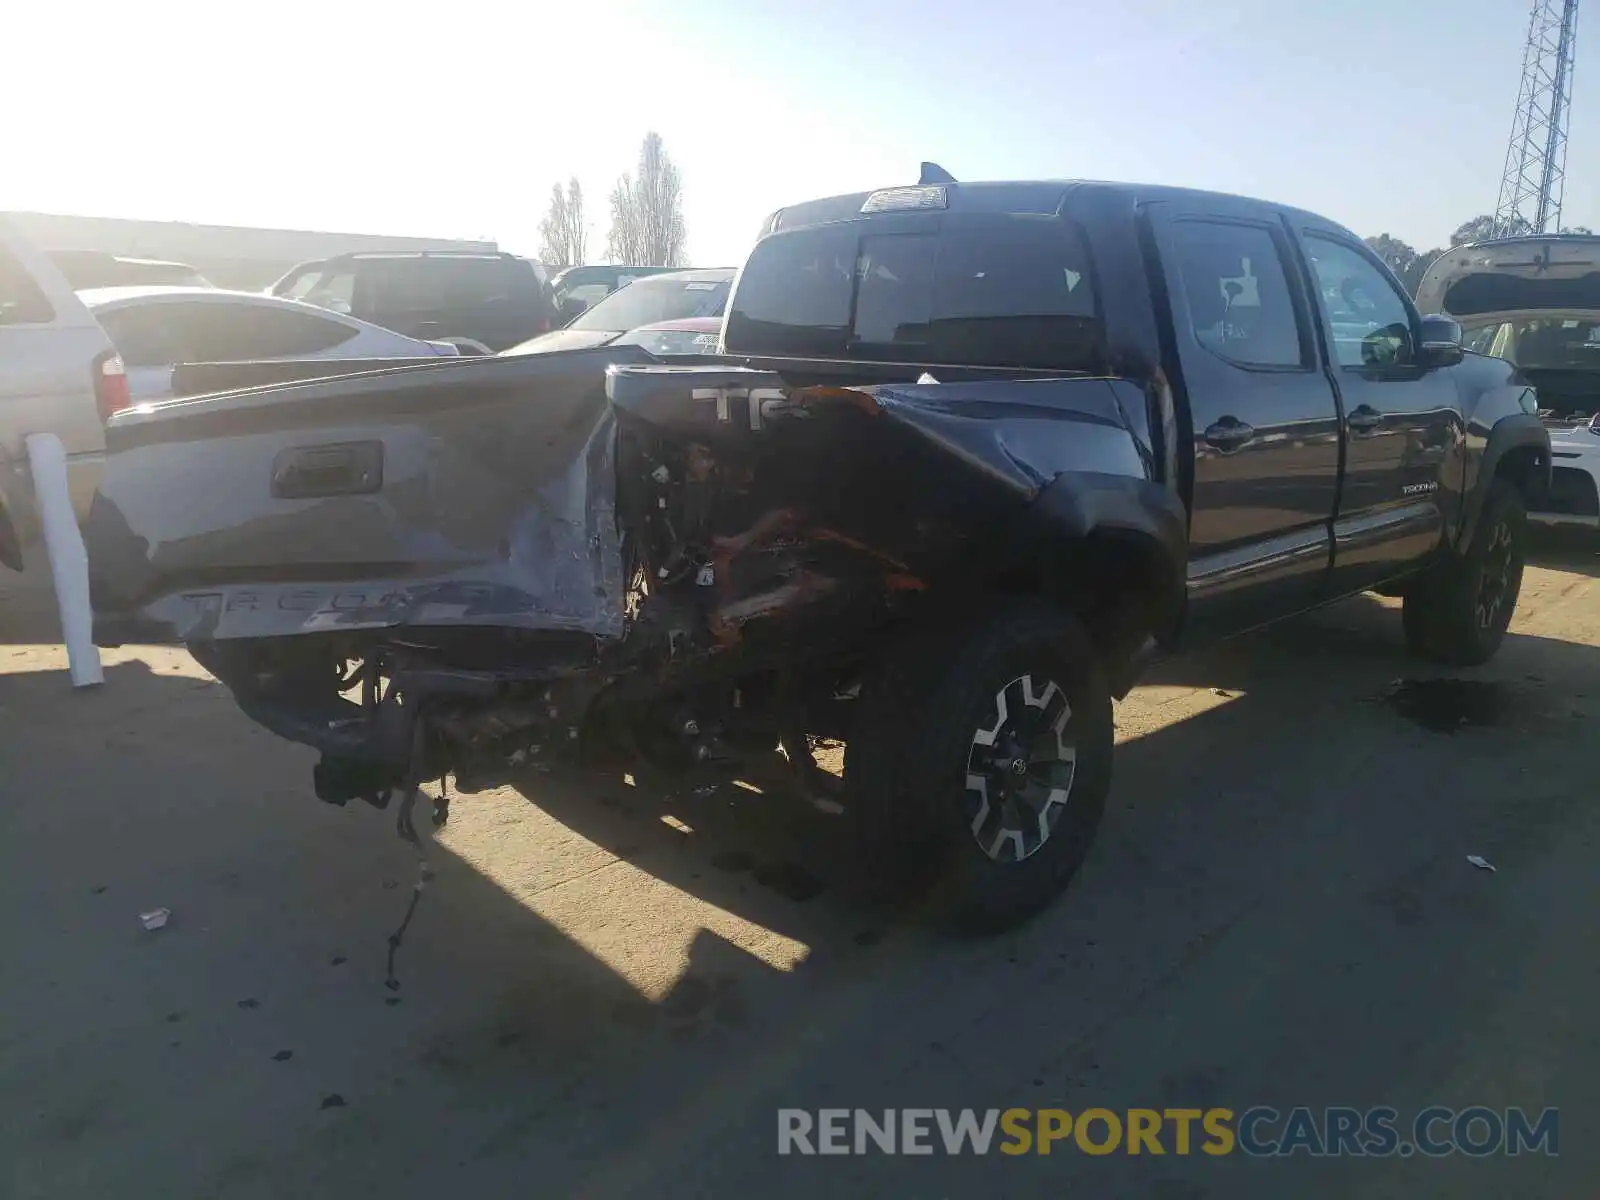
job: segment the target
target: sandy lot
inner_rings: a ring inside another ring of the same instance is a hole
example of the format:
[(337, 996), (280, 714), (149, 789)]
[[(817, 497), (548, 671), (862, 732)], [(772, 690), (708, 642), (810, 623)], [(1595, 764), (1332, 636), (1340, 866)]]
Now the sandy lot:
[[(386, 812), (321, 805), (310, 793), (311, 754), (254, 728), (185, 653), (148, 647), (109, 652), (104, 689), (73, 694), (38, 580), (0, 580), (0, 840), (5, 856), (0, 976), (0, 1156), (11, 1197), (565, 1196), (1268, 1197), (1582, 1197), (1600, 1189), (1599, 923), (1600, 542), (1545, 543), (1503, 654), (1468, 677), (1497, 683), (1500, 709), (1445, 733), (1383, 698), (1391, 681), (1434, 674), (1405, 659), (1394, 604), (1366, 597), (1167, 667), (1119, 707), (1119, 776), (1106, 824), (1082, 876), (1062, 902), (1020, 933), (985, 941), (952, 940), (862, 899), (826, 822), (750, 794), (672, 803), (617, 782), (550, 779), (460, 798), (432, 853), (439, 872), (400, 954), (398, 993), (383, 987), (385, 939), (400, 917), (417, 867)], [(777, 1107), (1393, 1106), (1405, 1113), (1432, 1104), (1562, 1108), (1560, 1158), (1259, 1160), (1197, 1157), (778, 1158)], [(161, 905), (173, 910), (168, 928), (146, 933), (136, 915)]]

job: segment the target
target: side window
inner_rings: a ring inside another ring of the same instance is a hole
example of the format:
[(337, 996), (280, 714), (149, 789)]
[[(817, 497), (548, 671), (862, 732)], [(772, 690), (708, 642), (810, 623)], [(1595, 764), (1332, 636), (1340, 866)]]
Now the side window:
[(1469, 330), (1465, 333), (1463, 342), (1465, 349), (1477, 353), (1491, 355), (1496, 353), (1494, 346), (1501, 331), (1504, 327), (1503, 323), (1495, 323)]
[(288, 358), (315, 354), (343, 343), (356, 336), (357, 330), (336, 321), (322, 319), (313, 315), (256, 307), (248, 313), (249, 337), (258, 358)]
[(340, 313), (349, 314), (353, 312), (355, 276), (349, 269), (334, 270), (314, 269), (303, 272), (281, 295)]
[(1173, 226), (1177, 263), (1194, 336), (1201, 346), (1225, 359), (1245, 367), (1286, 368), (1309, 365), (1278, 243), (1265, 228), (1212, 221), (1184, 220)]
[(593, 305), (610, 293), (610, 289), (603, 283), (587, 283), (575, 286), (565, 293), (566, 298), (580, 301), (586, 305)]
[(16, 258), (0, 246), (0, 325), (47, 323), (53, 320), (55, 315), (52, 305), (31, 275)]
[(504, 301), (518, 293), (517, 282), (511, 271), (516, 266), (497, 259), (436, 257), (372, 259), (365, 267), (374, 299), (373, 304), (375, 312), (393, 314), (439, 314)]
[(1310, 234), (1305, 241), (1322, 306), (1328, 318), (1330, 345), (1335, 360), (1340, 366), (1361, 368), (1406, 366), (1415, 361), (1411, 316), (1407, 304), (1397, 289), (1374, 264), (1355, 248), (1325, 237)]
[(184, 349), (184, 361), (243, 361), (307, 356), (335, 346), (353, 337), (357, 331), (341, 323), (312, 315), (278, 310), (265, 305), (216, 303), (168, 306), (182, 311), (173, 318), (174, 333)]
[(124, 307), (94, 314), (128, 368), (173, 365), (183, 357), (171, 331), (171, 316), (167, 310), (175, 306), (159, 304)]

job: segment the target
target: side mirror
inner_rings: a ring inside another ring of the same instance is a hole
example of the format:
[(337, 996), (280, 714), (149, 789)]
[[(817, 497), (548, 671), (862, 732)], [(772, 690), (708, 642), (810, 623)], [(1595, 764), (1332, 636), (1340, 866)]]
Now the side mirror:
[(1459, 323), (1450, 317), (1436, 314), (1423, 317), (1420, 323), (1420, 334), (1419, 361), (1422, 366), (1430, 368), (1451, 366), (1461, 362), (1464, 358), (1463, 331)]

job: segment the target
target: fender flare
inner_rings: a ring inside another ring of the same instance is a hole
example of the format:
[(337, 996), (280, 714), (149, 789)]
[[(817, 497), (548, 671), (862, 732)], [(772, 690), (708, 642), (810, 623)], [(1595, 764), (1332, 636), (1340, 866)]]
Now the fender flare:
[[(1141, 642), (1153, 639), (1160, 647), (1172, 644), (1180, 629), (1186, 597), (1188, 546), (1188, 512), (1178, 496), (1170, 489), (1149, 479), (1093, 472), (1073, 471), (1059, 475), (1041, 490), (1031, 509), (1030, 535), (1050, 544), (1070, 543), (1127, 548), (1138, 565), (1140, 580), (1154, 592), (1143, 596), (1145, 604), (1128, 614), (1140, 617), (1136, 628), (1130, 627)], [(1053, 600), (1062, 600), (1078, 581), (1046, 571), (1045, 591)], [(1143, 648), (1140, 644), (1115, 647), (1117, 657), (1136, 656)], [(1033, 543), (1032, 554), (1039, 557), (1038, 542)]]
[(1487, 491), (1508, 455), (1517, 450), (1532, 449), (1538, 453), (1541, 468), (1538, 483), (1541, 491), (1548, 489), (1551, 480), (1552, 458), (1548, 431), (1537, 415), (1523, 412), (1504, 415), (1496, 421), (1489, 433), (1472, 486), (1466, 496), (1461, 526), (1455, 541), (1455, 548), (1459, 553), (1471, 544)]

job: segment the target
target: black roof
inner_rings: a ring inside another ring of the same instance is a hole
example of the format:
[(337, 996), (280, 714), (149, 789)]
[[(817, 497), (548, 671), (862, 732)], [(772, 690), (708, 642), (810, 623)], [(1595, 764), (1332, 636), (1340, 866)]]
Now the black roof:
[(306, 266), (369, 260), (420, 259), (435, 259), (433, 258), (508, 261), (524, 261), (521, 256), (502, 251), (464, 249), (460, 250), (397, 250), (352, 251), (313, 260), (298, 264), (296, 270)]
[[(1161, 201), (1194, 204), (1251, 205), (1349, 233), (1347, 229), (1319, 214), (1269, 201), (1224, 193), (1161, 185), (1091, 180), (962, 182), (947, 184), (948, 211), (1052, 215), (1061, 211), (1070, 198), (1085, 200), (1125, 201), (1128, 206)], [(769, 218), (762, 235), (785, 229), (854, 218), (873, 190), (807, 201), (778, 210)]]

